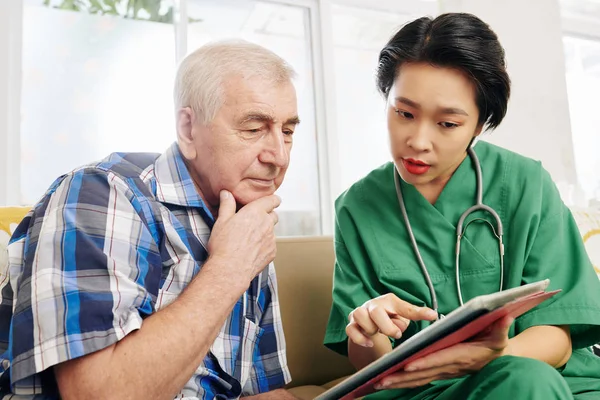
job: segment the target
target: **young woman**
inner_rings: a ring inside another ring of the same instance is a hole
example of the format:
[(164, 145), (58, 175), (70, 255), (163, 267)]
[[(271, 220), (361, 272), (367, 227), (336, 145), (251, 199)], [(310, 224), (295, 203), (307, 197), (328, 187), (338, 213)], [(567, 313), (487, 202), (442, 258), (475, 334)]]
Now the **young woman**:
[[(377, 78), (378, 88), (387, 101), (387, 121), (393, 161), (371, 172), (337, 199), (335, 242), (336, 259), (332, 309), (324, 344), (348, 357), (359, 370), (443, 315), (475, 296), (550, 278), (550, 289), (562, 289), (561, 293), (513, 321), (507, 317), (494, 325), (486, 334), (410, 363), (402, 372), (384, 378), (372, 398), (403, 399), (505, 399), (509, 396), (526, 399), (600, 398), (600, 359), (587, 348), (600, 340), (600, 284), (589, 261), (575, 223), (551, 179), (539, 162), (476, 139), (484, 130), (496, 128), (505, 116), (510, 89), (503, 50), (494, 32), (477, 17), (467, 14), (445, 14), (434, 19), (422, 18), (408, 24), (396, 33), (380, 53)], [(459, 223), (464, 212), (478, 202), (490, 207), (470, 213)], [(461, 235), (457, 258), (457, 226)]]

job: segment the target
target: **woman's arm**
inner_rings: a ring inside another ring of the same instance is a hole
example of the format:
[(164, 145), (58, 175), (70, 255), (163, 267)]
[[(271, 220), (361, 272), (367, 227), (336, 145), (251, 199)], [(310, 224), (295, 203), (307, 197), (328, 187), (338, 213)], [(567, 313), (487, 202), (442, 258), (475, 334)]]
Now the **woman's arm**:
[(358, 370), (360, 370), (372, 362), (391, 351), (392, 349), (391, 343), (388, 337), (380, 333), (378, 333), (370, 338), (373, 343), (373, 347), (366, 347), (356, 344), (352, 340), (348, 340), (348, 357), (353, 366)]
[(509, 340), (508, 346), (505, 350), (504, 354), (537, 359), (547, 363), (555, 368), (562, 367), (569, 359), (572, 353), (572, 345), (569, 326), (535, 326), (527, 329)]

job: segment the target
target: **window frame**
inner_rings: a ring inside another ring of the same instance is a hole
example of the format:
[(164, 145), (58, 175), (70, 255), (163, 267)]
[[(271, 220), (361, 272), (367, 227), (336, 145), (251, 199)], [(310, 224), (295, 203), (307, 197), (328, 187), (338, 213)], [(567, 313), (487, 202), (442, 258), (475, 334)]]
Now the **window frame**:
[[(332, 235), (334, 220), (334, 195), (341, 192), (340, 171), (342, 167), (339, 162), (337, 136), (328, 132), (337, 132), (336, 111), (336, 99), (333, 34), (332, 29), (332, 5), (339, 5), (383, 11), (391, 11), (408, 14), (415, 14), (414, 2), (410, 0), (383, 0), (374, 4), (371, 0), (260, 0), (270, 3), (304, 8), (308, 11), (307, 31), (310, 35), (310, 53), (313, 77), (317, 148), (317, 161), (321, 235)], [(19, 205), (21, 196), (20, 171), (21, 156), (20, 141), (21, 87), (23, 8), (23, 0), (6, 0), (0, 2), (0, 51), (8, 55), (0, 64), (0, 157), (2, 164), (0, 171), (0, 205)], [(175, 35), (176, 61), (180, 62), (187, 52), (188, 10), (188, 0), (174, 0), (175, 19), (174, 24)]]
[[(582, 16), (577, 16), (564, 11), (561, 7), (561, 24), (562, 36), (563, 38), (567, 37), (592, 41), (600, 44), (600, 17), (596, 19), (589, 18)], [(572, 129), (572, 121), (571, 123), (571, 131)], [(566, 74), (565, 79), (566, 81)]]
[(1, 162), (0, 173), (0, 205), (16, 205), (20, 203), (20, 153), (21, 87), (21, 66), (23, 3), (19, 0), (0, 1), (0, 53), (8, 55), (0, 61), (0, 158)]

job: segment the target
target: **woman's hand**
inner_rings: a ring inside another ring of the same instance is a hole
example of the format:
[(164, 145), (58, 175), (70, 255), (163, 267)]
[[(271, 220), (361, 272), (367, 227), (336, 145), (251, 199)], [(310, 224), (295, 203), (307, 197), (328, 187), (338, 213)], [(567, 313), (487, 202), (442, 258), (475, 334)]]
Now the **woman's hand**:
[(498, 321), (485, 331), (468, 342), (461, 343), (439, 351), (407, 364), (403, 371), (383, 378), (376, 388), (381, 389), (408, 388), (423, 386), (433, 381), (449, 379), (463, 376), (478, 371), (493, 360), (507, 353), (509, 341), (508, 333), (514, 319), (510, 317), (506, 317)]
[(373, 342), (370, 338), (380, 332), (385, 335), (398, 339), (407, 328), (411, 320), (434, 320), (438, 317), (435, 311), (425, 307), (418, 307), (402, 300), (390, 293), (368, 301), (361, 306), (352, 311), (349, 315), (349, 322), (346, 328), (346, 334), (351, 341), (361, 346), (368, 347), (373, 347)]

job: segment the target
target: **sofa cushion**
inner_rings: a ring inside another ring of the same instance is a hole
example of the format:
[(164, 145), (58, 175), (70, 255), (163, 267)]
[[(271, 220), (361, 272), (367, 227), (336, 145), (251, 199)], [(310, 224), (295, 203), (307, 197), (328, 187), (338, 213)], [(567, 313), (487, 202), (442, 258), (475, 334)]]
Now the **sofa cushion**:
[[(589, 257), (599, 278), (600, 278), (600, 210), (596, 210), (587, 208), (583, 208), (573, 207), (571, 210), (580, 231)], [(592, 348), (596, 354), (600, 356), (600, 345), (596, 345)]]
[(595, 210), (587, 208), (572, 208), (572, 212), (582, 236), (587, 252), (594, 267), (600, 279), (600, 210)]
[(31, 208), (27, 207), (0, 207), (0, 281), (2, 280), (7, 264), (7, 252), (6, 248), (10, 238), (17, 226)]
[(307, 385), (303, 386), (296, 386), (288, 390), (296, 397), (303, 400), (311, 400), (320, 395), (326, 391), (326, 389), (320, 386), (312, 385)]

